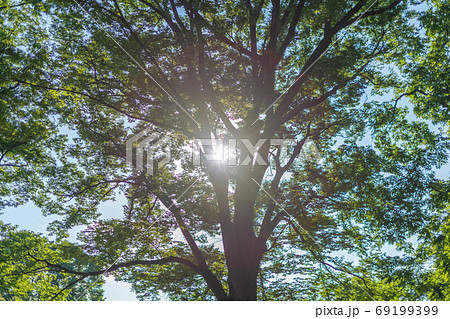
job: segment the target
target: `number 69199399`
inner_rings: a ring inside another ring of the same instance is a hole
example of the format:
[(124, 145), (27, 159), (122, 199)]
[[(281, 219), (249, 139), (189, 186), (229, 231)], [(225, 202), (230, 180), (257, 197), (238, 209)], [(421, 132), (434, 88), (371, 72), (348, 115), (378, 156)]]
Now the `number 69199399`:
[(437, 315), (438, 311), (438, 306), (419, 306), (421, 305), (414, 306), (376, 306), (376, 314), (379, 315)]

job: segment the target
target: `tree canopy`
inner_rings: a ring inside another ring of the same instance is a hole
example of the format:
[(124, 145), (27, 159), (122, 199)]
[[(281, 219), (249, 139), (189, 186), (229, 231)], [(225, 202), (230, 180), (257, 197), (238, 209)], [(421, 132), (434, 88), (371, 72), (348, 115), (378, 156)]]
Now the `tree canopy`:
[[(45, 216), (58, 216), (45, 234), (22, 230), (12, 225), (0, 223), (0, 295), (7, 300), (101, 300), (104, 274), (130, 283), (140, 299), (207, 300), (446, 300), (450, 297), (449, 218), (450, 182), (448, 173), (449, 129), (450, 1), (383, 0), (373, 1), (249, 0), (111, 0), (33, 0), (27, 1), (1, 0), (0, 7), (0, 211), (32, 201)], [(127, 142), (139, 133), (147, 145), (136, 140), (133, 147), (158, 147), (157, 162), (170, 150), (170, 161), (149, 171), (149, 151), (143, 169), (139, 169), (138, 151), (131, 151), (133, 165), (127, 164)], [(216, 149), (205, 141), (213, 139), (236, 144), (237, 165), (209, 156)], [(121, 218), (100, 215), (99, 204), (125, 197)], [(194, 165), (192, 149), (199, 140), (202, 147), (201, 165)], [(271, 145), (270, 140), (291, 140), (286, 148)], [(81, 225), (76, 241), (69, 241), (69, 232)], [(155, 134), (165, 137), (161, 146)]]

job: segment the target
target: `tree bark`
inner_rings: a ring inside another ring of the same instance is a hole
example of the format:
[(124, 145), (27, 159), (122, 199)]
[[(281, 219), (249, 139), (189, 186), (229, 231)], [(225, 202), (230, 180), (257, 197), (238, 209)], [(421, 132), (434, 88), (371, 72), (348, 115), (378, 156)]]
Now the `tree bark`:
[(265, 243), (257, 238), (253, 231), (249, 232), (244, 228), (240, 229), (239, 225), (234, 224), (232, 235), (224, 240), (225, 255), (227, 260), (228, 276), (229, 300), (257, 300), (257, 277), (262, 257), (266, 249)]

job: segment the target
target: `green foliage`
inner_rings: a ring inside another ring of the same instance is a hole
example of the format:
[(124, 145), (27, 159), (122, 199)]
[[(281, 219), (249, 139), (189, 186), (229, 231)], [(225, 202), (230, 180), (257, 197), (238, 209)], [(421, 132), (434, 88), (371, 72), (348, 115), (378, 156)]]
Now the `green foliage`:
[[(355, 1), (139, 1), (83, 1), (80, 6), (74, 1), (33, 1), (23, 4), (7, 0), (0, 7), (0, 210), (32, 201), (45, 215), (59, 215), (45, 236), (1, 224), (0, 279), (1, 296), (7, 300), (74, 300), (103, 300), (99, 273), (105, 272), (130, 283), (140, 299), (206, 300), (221, 299), (219, 284), (228, 298), (238, 294), (232, 259), (238, 254), (241, 262), (255, 252), (257, 297), (263, 300), (449, 300), (449, 180), (435, 174), (448, 161), (449, 39), (449, 1), (377, 1), (376, 5)], [(295, 146), (285, 155), (265, 148), (265, 158), (271, 160), (269, 167), (228, 167), (214, 163), (195, 168), (185, 144), (194, 138), (250, 138), (312, 140), (321, 152), (320, 161), (295, 155)], [(125, 164), (127, 139), (146, 128), (169, 137), (171, 162), (150, 176)], [(125, 196), (122, 218), (101, 218), (98, 205)], [(70, 229), (82, 225), (76, 244), (67, 241)], [(256, 188), (254, 181), (261, 184), (267, 193)], [(431, 129), (429, 119), (442, 130)], [(284, 172), (279, 160), (289, 164)]]
[(85, 271), (92, 270), (95, 266), (82, 252), (79, 248), (68, 242), (62, 242), (56, 245), (41, 235), (26, 231), (18, 231), (16, 227), (0, 223), (0, 267), (1, 271), (0, 282), (0, 294), (4, 300), (103, 300), (102, 278), (92, 277), (83, 282), (74, 289), (68, 290), (62, 290), (77, 278), (75, 276), (64, 274), (54, 269), (50, 271), (44, 271), (48, 265), (39, 259), (44, 259), (51, 263), (70, 267), (77, 266), (72, 270)]

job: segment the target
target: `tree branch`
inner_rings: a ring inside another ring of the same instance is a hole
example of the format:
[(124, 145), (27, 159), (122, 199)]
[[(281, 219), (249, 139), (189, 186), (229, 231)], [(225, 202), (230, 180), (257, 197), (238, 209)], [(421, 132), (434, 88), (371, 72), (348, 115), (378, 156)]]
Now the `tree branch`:
[(31, 83), (18, 79), (13, 79), (13, 80), (26, 85), (51, 91), (57, 91), (70, 93), (80, 95), (99, 103), (120, 113), (130, 118), (143, 121), (160, 127), (181, 132), (184, 134), (190, 135), (190, 133), (180, 128), (170, 125), (156, 121), (137, 115), (133, 115), (128, 113), (114, 105), (111, 104), (101, 99), (91, 95), (87, 93), (77, 91), (69, 89), (56, 88), (43, 85), (35, 84)]
[[(372, 291), (368, 286), (365, 278), (350, 271), (350, 270), (340, 267), (335, 266), (325, 261), (323, 257), (319, 256), (319, 254), (311, 249), (309, 247), (308, 249), (311, 253), (315, 259), (325, 266), (334, 269), (334, 270), (346, 273), (359, 279), (363, 282), (369, 293), (369, 297), (373, 298), (374, 293)], [(305, 239), (299, 230), (290, 218), (286, 218), (288, 219), (285, 219), (291, 226), (304, 243), (305, 241), (306, 243)]]
[(300, 16), (306, 2), (306, 0), (299, 0), (289, 27), (288, 32), (278, 52), (280, 56), (280, 58), (283, 56), (286, 49), (291, 42), (295, 35), (295, 30), (297, 26), (300, 19)]
[(64, 287), (56, 294), (49, 300), (51, 301), (55, 300), (57, 296), (61, 294), (62, 292), (66, 290), (72, 286), (85, 279), (85, 277), (81, 277), (79, 278), (74, 280)]
[(254, 54), (249, 50), (236, 43), (227, 37), (219, 31), (213, 27), (213, 25), (205, 18), (200, 14), (198, 10), (193, 7), (190, 3), (184, 0), (180, 1), (188, 8), (198, 17), (208, 30), (214, 34), (217, 38), (220, 41), (234, 49), (239, 52), (250, 58), (260, 59), (262, 57), (257, 54)]
[(29, 255), (31, 258), (39, 262), (45, 263), (50, 270), (62, 272), (71, 274), (83, 277), (96, 276), (102, 275), (119, 269), (134, 266), (140, 266), (161, 265), (171, 263), (179, 263), (187, 266), (196, 272), (199, 272), (198, 268), (195, 264), (188, 260), (178, 257), (172, 256), (154, 260), (135, 260), (127, 262), (114, 264), (108, 268), (97, 271), (91, 271), (85, 272), (72, 270), (57, 264), (52, 263), (47, 260), (37, 258), (29, 253)]
[(148, 186), (154, 194), (173, 215), (175, 218), (181, 230), (183, 235), (192, 251), (195, 258), (198, 264), (197, 268), (197, 272), (201, 274), (215, 295), (219, 300), (227, 300), (228, 298), (219, 279), (211, 272), (202, 253), (198, 247), (193, 237), (189, 231), (186, 224), (183, 219), (181, 215), (181, 210), (170, 197), (165, 194), (162, 190), (157, 188), (152, 185), (147, 181)]
[(397, 0), (395, 1), (394, 1), (389, 5), (385, 7), (375, 10), (366, 12), (360, 16), (352, 19), (347, 22), (347, 25), (350, 25), (357, 21), (357, 20), (366, 18), (372, 16), (378, 15), (383, 13), (387, 11), (392, 9), (398, 5), (402, 0)]
[[(1, 5), (0, 10), (13, 8), (14, 7), (18, 7), (26, 5), (31, 4), (34, 2), (32, 1), (28, 2), (24, 2), (14, 5), (10, 5), (2, 6)], [(40, 0), (39, 2), (41, 2)]]

